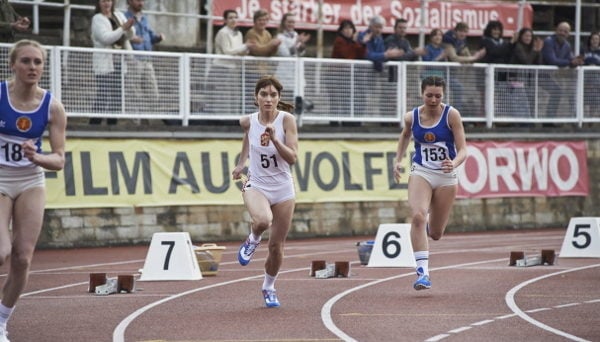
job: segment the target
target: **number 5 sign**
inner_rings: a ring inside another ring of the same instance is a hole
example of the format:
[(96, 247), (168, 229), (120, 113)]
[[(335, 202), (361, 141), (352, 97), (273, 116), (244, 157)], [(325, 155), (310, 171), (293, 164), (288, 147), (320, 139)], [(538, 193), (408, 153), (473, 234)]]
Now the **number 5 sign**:
[(571, 218), (567, 231), (564, 238), (559, 257), (571, 257), (594, 258), (600, 258), (600, 217), (578, 217), (576, 218)]
[(376, 237), (367, 267), (416, 267), (410, 235), (411, 224), (381, 224), (378, 228)]

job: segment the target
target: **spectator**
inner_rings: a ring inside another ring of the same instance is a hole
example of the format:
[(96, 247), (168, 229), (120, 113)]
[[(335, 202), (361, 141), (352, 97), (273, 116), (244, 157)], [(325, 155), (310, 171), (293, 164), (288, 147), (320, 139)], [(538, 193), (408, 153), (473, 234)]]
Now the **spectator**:
[(379, 72), (383, 71), (383, 63), (391, 59), (398, 58), (404, 55), (404, 51), (396, 47), (386, 49), (384, 40), (382, 34), (383, 28), (385, 23), (385, 19), (378, 15), (370, 19), (368, 30), (359, 33), (357, 40), (366, 46), (366, 58), (373, 62), (374, 69)]
[(23, 17), (18, 14), (10, 4), (7, 0), (0, 0), (0, 42), (13, 42), (15, 37), (15, 31), (22, 32), (27, 31), (30, 25), (30, 21), (27, 17)]
[[(498, 88), (497, 91), (505, 91), (505, 96), (504, 101), (507, 108), (507, 115), (511, 115), (523, 117), (530, 117), (534, 110), (533, 106), (535, 93), (535, 72), (528, 70), (520, 69), (509, 73), (509, 82), (502, 87)], [(541, 51), (543, 44), (543, 40), (535, 36), (533, 32), (530, 28), (521, 28), (518, 33), (508, 61), (512, 64), (537, 65), (542, 64), (542, 58)]]
[(249, 48), (249, 54), (253, 56), (262, 57), (268, 57), (276, 55), (278, 48), (281, 43), (281, 40), (277, 38), (274, 39), (271, 34), (266, 28), (269, 20), (269, 13), (263, 9), (259, 9), (254, 13), (253, 20), (254, 24), (252, 28), (246, 32), (245, 38), (246, 42), (250, 43)]
[[(422, 60), (428, 62), (443, 62), (447, 61), (446, 52), (442, 44), (442, 40), (443, 34), (442, 30), (435, 28), (431, 30), (431, 31), (428, 37), (429, 42), (424, 49), (426, 53), (422, 56)], [(423, 67), (423, 72), (420, 79), (436, 76), (444, 79), (447, 78), (447, 67), (441, 66), (436, 66), (428, 65)]]
[[(210, 73), (210, 83), (216, 85), (207, 90), (212, 94), (214, 91), (215, 98), (218, 98), (217, 93), (226, 92), (232, 96), (222, 102), (224, 107), (222, 111), (228, 114), (241, 114), (242, 84), (242, 73), (239, 60), (218, 58), (213, 60), (212, 67)], [(217, 33), (215, 39), (215, 53), (230, 56), (243, 56), (248, 54), (251, 43), (244, 43), (242, 34), (237, 27), (238, 13), (232, 9), (228, 9), (223, 12), (223, 17), (225, 24)]]
[[(129, 40), (135, 35), (134, 22), (133, 18), (128, 19), (120, 12), (114, 10), (114, 2), (111, 0), (97, 0), (95, 7), (95, 14), (92, 19), (91, 30), (92, 39), (94, 48), (122, 50), (132, 50), (131, 44)], [(115, 114), (120, 111), (120, 105), (122, 102), (122, 85), (121, 78), (122, 66), (120, 54), (112, 54), (104, 52), (93, 52), (93, 69), (95, 74), (96, 84), (96, 97), (93, 109), (93, 113), (106, 113)], [(99, 124), (103, 120), (100, 118), (90, 118), (90, 124)], [(117, 118), (107, 119), (108, 125), (113, 125), (117, 123)]]
[[(467, 37), (469, 30), (468, 24), (460, 22), (455, 25), (454, 29), (447, 31), (443, 36), (442, 43), (444, 47), (448, 61), (463, 63), (472, 63), (478, 61), (486, 55), (485, 49), (480, 49), (474, 54), (471, 53), (467, 45)], [(453, 101), (457, 108), (460, 108), (466, 114), (470, 108), (465, 104), (465, 92), (464, 87), (460, 79), (467, 77), (468, 69), (457, 67), (452, 67), (448, 73), (449, 90), (448, 97)], [(469, 115), (476, 115), (476, 113), (469, 112)]]
[(580, 56), (574, 56), (571, 46), (568, 40), (570, 33), (570, 25), (566, 22), (561, 22), (556, 27), (555, 34), (545, 38), (542, 50), (542, 56), (544, 64), (549, 65), (553, 65), (563, 69), (556, 73), (545, 73), (541, 83), (541, 87), (548, 92), (549, 99), (546, 111), (548, 117), (556, 117), (563, 94), (567, 93), (570, 103), (569, 113), (575, 112), (574, 95), (572, 91), (568, 92), (567, 89), (575, 89), (575, 73), (566, 67), (575, 67), (583, 64), (583, 58)]
[[(343, 63), (328, 63), (325, 72), (323, 80), (328, 90), (329, 110), (330, 115), (334, 116), (347, 117), (352, 115), (351, 103), (348, 100), (347, 94), (351, 92), (353, 84), (352, 85), (351, 65)], [(364, 59), (366, 52), (366, 46), (357, 41), (357, 32), (354, 24), (351, 20), (345, 19), (340, 22), (333, 45), (331, 58), (344, 59)], [(335, 126), (341, 125), (339, 121), (330, 121), (330, 125)]]
[(333, 44), (332, 58), (347, 59), (363, 59), (365, 56), (366, 50), (365, 46), (357, 42), (357, 32), (355, 26), (352, 21), (346, 19), (342, 20), (338, 28), (336, 37)]
[[(269, 14), (265, 9), (260, 9), (254, 12), (253, 19), (254, 26), (246, 32), (245, 40), (249, 44), (249, 55), (259, 57), (270, 57), (276, 55), (278, 48), (281, 43), (279, 39), (272, 37), (271, 33), (267, 30), (267, 26), (269, 19)], [(248, 89), (252, 88), (255, 82), (263, 76), (272, 74), (271, 65), (265, 61), (258, 61), (253, 64), (248, 65), (246, 76), (246, 84)], [(254, 104), (254, 99), (246, 97), (246, 107), (249, 108)]]
[(429, 37), (429, 43), (425, 47), (425, 53), (422, 57), (422, 61), (447, 61), (446, 51), (442, 44), (443, 34), (442, 29), (435, 28), (430, 31)]
[(472, 55), (468, 47), (466, 39), (469, 31), (469, 27), (465, 22), (460, 22), (455, 25), (454, 29), (447, 31), (443, 36), (443, 40), (442, 40), (448, 60), (452, 62), (471, 63), (481, 60), (486, 55), (486, 50), (482, 48), (478, 50), (475, 54)]
[(371, 114), (381, 115), (388, 109), (380, 105), (384, 102), (384, 97), (391, 92), (396, 85), (395, 83), (386, 85), (387, 77), (383, 67), (385, 62), (391, 59), (401, 57), (405, 51), (395, 47), (386, 50), (384, 39), (382, 34), (385, 23), (385, 19), (378, 15), (371, 18), (367, 30), (359, 33), (357, 37), (358, 42), (366, 46), (366, 59), (370, 60), (376, 73), (368, 73), (362, 71), (363, 77), (355, 77), (357, 88), (356, 103), (355, 108), (359, 115), (365, 115), (368, 109)]
[(481, 62), (503, 64), (508, 63), (512, 45), (509, 40), (503, 39), (503, 25), (500, 21), (494, 20), (490, 20), (485, 27), (479, 46), (481, 49), (485, 49), (485, 56), (481, 57)]
[[(131, 69), (128, 74), (128, 82), (132, 85), (135, 104), (144, 106), (141, 110), (149, 112), (157, 109), (158, 101), (158, 87), (152, 60), (150, 56), (136, 56), (131, 65)], [(133, 50), (144, 51), (152, 51), (154, 45), (163, 41), (165, 36), (161, 33), (156, 33), (149, 24), (147, 16), (143, 12), (145, 0), (127, 0), (128, 8), (124, 15), (128, 19), (134, 18), (135, 22), (134, 27), (136, 35), (130, 40)], [(140, 110), (139, 106), (136, 110)]]
[[(306, 44), (310, 38), (310, 34), (304, 33), (298, 33), (295, 29), (295, 24), (296, 20), (293, 13), (285, 13), (282, 18), (277, 36), (277, 39), (281, 42), (278, 48), (277, 55), (284, 57), (299, 57), (304, 55), (306, 51)], [(294, 88), (295, 72), (296, 70), (294, 62), (279, 62), (276, 73), (277, 77), (282, 84), (284, 89), (293, 90)]]
[(513, 46), (510, 56), (509, 61), (512, 64), (537, 65), (542, 64), (542, 56), (541, 52), (543, 45), (543, 40), (535, 36), (533, 30), (529, 28), (523, 28), (519, 30), (516, 41)]
[(386, 50), (396, 48), (402, 51), (400, 56), (395, 57), (391, 57), (390, 60), (399, 61), (413, 61), (417, 60), (419, 56), (424, 56), (426, 52), (425, 48), (420, 47), (418, 48), (412, 49), (410, 42), (406, 39), (407, 19), (400, 18), (396, 20), (394, 28), (394, 34), (387, 37), (384, 42)]
[[(598, 89), (600, 89), (600, 75), (596, 72), (593, 73), (589, 71), (585, 73), (584, 81), (585, 83), (584, 90), (584, 101), (586, 113), (594, 114), (598, 115), (600, 106), (600, 98), (597, 94)], [(582, 50), (582, 55), (584, 59), (584, 65), (591, 65), (600, 66), (600, 32), (592, 32), (588, 38), (586, 46)]]

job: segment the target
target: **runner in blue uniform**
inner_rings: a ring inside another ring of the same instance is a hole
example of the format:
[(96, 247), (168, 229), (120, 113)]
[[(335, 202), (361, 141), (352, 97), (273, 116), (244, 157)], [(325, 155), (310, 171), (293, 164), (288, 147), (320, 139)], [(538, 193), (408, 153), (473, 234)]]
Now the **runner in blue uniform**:
[[(10, 261), (8, 273), (2, 289), (2, 298), (0, 304), (0, 342), (7, 342), (6, 325), (20, 296), (26, 285), (34, 250), (42, 227), (45, 204), (45, 186), (44, 169), (57, 171), (63, 168), (65, 161), (65, 143), (66, 115), (63, 105), (47, 91), (39, 87), (38, 83), (43, 73), (46, 59), (46, 50), (38, 43), (31, 40), (22, 40), (15, 43), (9, 54), (9, 62), (14, 78), (0, 83), (0, 265)], [(42, 153), (42, 135), (48, 127), (50, 147), (49, 153)]]
[(416, 264), (417, 279), (413, 286), (416, 290), (429, 289), (431, 285), (428, 266), (429, 252), (428, 235), (434, 240), (438, 240), (443, 236), (455, 198), (458, 186), (456, 168), (464, 162), (467, 156), (467, 149), (464, 129), (459, 111), (451, 106), (442, 102), (446, 86), (443, 78), (433, 76), (424, 78), (421, 84), (423, 104), (404, 115), (404, 126), (399, 138), (394, 171), (395, 179), (399, 181), (401, 174), (402, 159), (405, 155), (412, 136), (415, 150), (408, 182), (408, 199), (411, 216), (411, 238)]

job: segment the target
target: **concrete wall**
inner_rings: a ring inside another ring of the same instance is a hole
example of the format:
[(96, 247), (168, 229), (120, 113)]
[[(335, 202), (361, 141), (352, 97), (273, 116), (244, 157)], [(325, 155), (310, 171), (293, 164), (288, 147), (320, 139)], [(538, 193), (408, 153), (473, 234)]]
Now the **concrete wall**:
[[(186, 231), (190, 233), (193, 241), (202, 242), (239, 241), (249, 233), (249, 216), (242, 205), (229, 206), (174, 206), (123, 208), (75, 209), (47, 210), (43, 230), (39, 242), (39, 247), (74, 247), (148, 243), (155, 232), (171, 232)], [(589, 197), (539, 197), (456, 200), (447, 231), (452, 232), (515, 229), (567, 227), (570, 217), (581, 216), (600, 216), (600, 139), (590, 139), (588, 143), (588, 162), (590, 193)], [(339, 202), (331, 203), (297, 204), (289, 237), (294, 238), (329, 236), (374, 236), (380, 223), (409, 222), (408, 209), (405, 202)]]

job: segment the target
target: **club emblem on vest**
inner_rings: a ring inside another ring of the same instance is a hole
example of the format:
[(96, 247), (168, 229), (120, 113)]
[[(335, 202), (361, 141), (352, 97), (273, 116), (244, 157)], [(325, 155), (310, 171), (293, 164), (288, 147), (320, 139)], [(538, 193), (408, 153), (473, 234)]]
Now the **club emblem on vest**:
[(424, 134), (424, 138), (425, 142), (430, 143), (435, 142), (436, 138), (434, 133), (430, 132), (428, 132)]
[(25, 116), (20, 116), (16, 121), (16, 128), (21, 132), (26, 132), (30, 130), (32, 126), (32, 122), (30, 118)]

